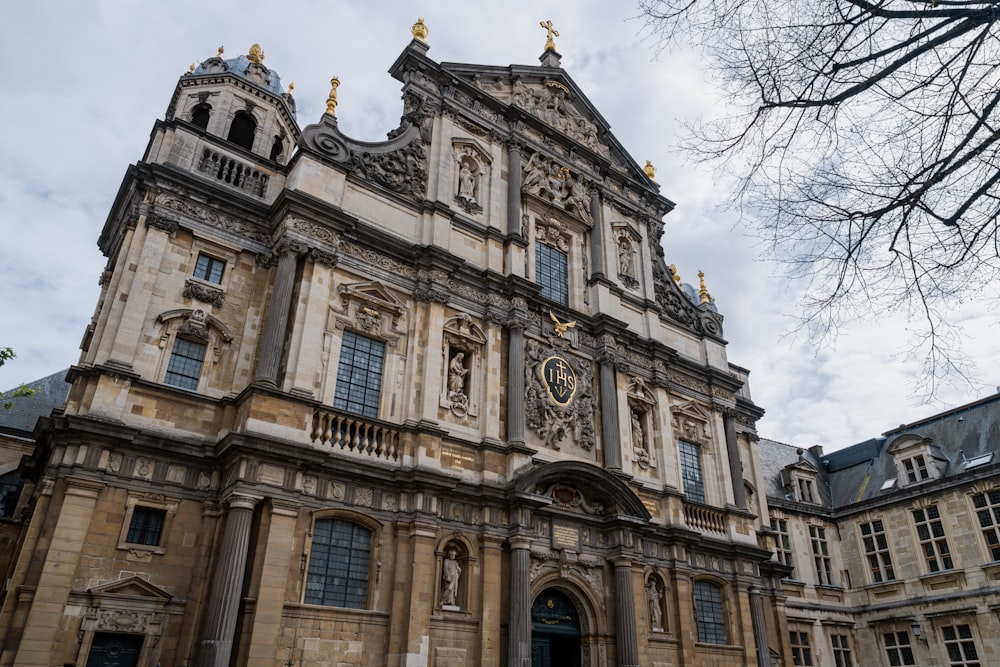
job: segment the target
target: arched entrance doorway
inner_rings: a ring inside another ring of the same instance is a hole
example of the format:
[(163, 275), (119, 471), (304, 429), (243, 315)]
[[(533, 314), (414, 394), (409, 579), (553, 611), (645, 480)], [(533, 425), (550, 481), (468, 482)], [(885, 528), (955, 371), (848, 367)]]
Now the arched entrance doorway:
[(554, 588), (549, 588), (542, 591), (536, 598), (531, 609), (532, 631), (532, 667), (581, 667), (580, 642), (581, 634), (579, 616), (576, 608), (570, 599), (565, 594)]

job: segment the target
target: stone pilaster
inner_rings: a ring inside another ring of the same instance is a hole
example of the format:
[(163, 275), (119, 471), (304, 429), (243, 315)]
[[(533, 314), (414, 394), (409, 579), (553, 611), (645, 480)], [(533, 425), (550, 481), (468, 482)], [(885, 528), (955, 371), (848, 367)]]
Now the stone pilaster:
[(508, 145), (508, 179), (507, 202), (507, 235), (520, 237), (521, 233), (521, 147), (517, 142), (511, 141)]
[(197, 662), (198, 667), (229, 667), (247, 556), (253, 510), (259, 499), (237, 494), (228, 498), (228, 509), (222, 541), (216, 560), (203, 622)]
[(299, 505), (272, 499), (266, 538), (266, 542), (261, 569), (261, 578), (258, 590), (251, 594), (257, 601), (253, 618), (250, 643), (246, 663), (247, 667), (273, 667), (277, 662), (277, 645), (274, 638), (280, 636), (283, 625), (282, 618), (288, 574), (291, 566), (292, 548), (296, 540), (296, 527)]
[(430, 662), (428, 639), (430, 632), (431, 615), (435, 608), (438, 577), (436, 569), (435, 543), (438, 535), (437, 526), (431, 523), (414, 522), (396, 524), (396, 548), (392, 603), (392, 621), (389, 632), (389, 654), (385, 664), (403, 667), (426, 667)]
[(599, 378), (602, 425), (602, 438), (604, 453), (604, 465), (606, 469), (613, 471), (622, 471), (622, 461), (618, 411), (617, 406), (617, 387), (614, 364), (611, 360), (606, 359), (600, 362)]
[(727, 411), (723, 416), (725, 437), (728, 453), (728, 459), (731, 476), (734, 500), (734, 504), (741, 508), (746, 507), (746, 501), (743, 480), (742, 466), (735, 425), (735, 416)]
[(632, 572), (630, 560), (618, 559), (614, 561), (614, 573), (616, 608), (615, 620), (616, 628), (616, 634), (617, 666), (622, 667), (639, 667), (639, 656), (635, 606), (635, 597), (632, 584)]
[(482, 597), (480, 603), (482, 618), (480, 629), (480, 664), (484, 667), (500, 667), (500, 642), (502, 618), (498, 602), (502, 597), (502, 589), (505, 585), (502, 576), (502, 547), (504, 540), (502, 536), (485, 535), (481, 537), (482, 557), (482, 567), (481, 571)]
[(604, 228), (600, 195), (596, 190), (591, 194), (591, 201), (590, 205), (592, 218), (594, 222), (590, 240), (591, 256), (591, 277), (604, 276), (605, 272), (604, 237)]
[(509, 648), (508, 653), (508, 667), (531, 667), (530, 570), (530, 542), (524, 538), (512, 538), (511, 542), (510, 595), (508, 629)]
[(763, 603), (759, 589), (754, 586), (750, 586), (749, 593), (750, 612), (756, 651), (756, 662), (758, 667), (770, 667), (770, 661), (767, 629)]
[[(66, 641), (60, 641), (70, 592), (77, 583), (79, 563), (98, 499), (105, 485), (90, 480), (67, 478), (61, 505), (57, 508), (58, 514), (31, 603), (13, 663), (16, 667), (50, 667), (54, 658), (60, 662), (76, 659), (75, 642), (71, 642), (73, 654), (67, 653)], [(18, 594), (12, 590), (12, 595), (16, 598)]]
[(304, 248), (294, 243), (284, 243), (278, 250), (279, 259), (275, 278), (265, 320), (255, 381), (277, 388), (277, 382), (292, 296), (298, 255)]
[(523, 443), (525, 436), (525, 380), (524, 337), (520, 322), (515, 321), (510, 324), (508, 330), (508, 378), (506, 394), (507, 408), (507, 442), (512, 443)]

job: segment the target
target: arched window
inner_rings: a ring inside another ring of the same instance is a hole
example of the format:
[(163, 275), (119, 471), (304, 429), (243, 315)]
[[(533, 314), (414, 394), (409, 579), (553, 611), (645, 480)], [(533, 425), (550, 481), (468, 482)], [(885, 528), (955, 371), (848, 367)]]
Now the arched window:
[(315, 520), (304, 599), (304, 603), (321, 605), (362, 609), (367, 607), (369, 574), (372, 543), (372, 531), (358, 523), (338, 518), (325, 518)]
[(256, 128), (256, 122), (250, 114), (244, 111), (239, 111), (235, 115), (232, 121), (227, 140), (248, 150), (252, 150)]
[(695, 581), (694, 586), (694, 604), (699, 643), (722, 644), (727, 644), (726, 623), (723, 602), (723, 593), (721, 587), (709, 581)]
[(206, 130), (208, 125), (211, 113), (211, 106), (207, 104), (200, 104), (194, 108), (191, 114), (191, 123)]

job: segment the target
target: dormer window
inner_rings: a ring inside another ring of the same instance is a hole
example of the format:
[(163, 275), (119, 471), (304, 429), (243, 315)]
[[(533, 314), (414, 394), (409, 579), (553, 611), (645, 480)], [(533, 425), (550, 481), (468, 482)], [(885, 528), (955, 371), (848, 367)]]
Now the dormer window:
[(798, 496), (797, 495), (799, 501), (807, 503), (816, 503), (813, 480), (799, 477), (797, 480)]
[(804, 450), (798, 449), (798, 460), (781, 470), (781, 481), (784, 488), (786, 499), (811, 504), (820, 504), (821, 500), (818, 493), (817, 480), (818, 469), (806, 458)]
[(909, 483), (911, 483), (928, 479), (929, 475), (926, 462), (923, 455), (917, 455), (910, 458), (903, 459), (902, 462)]

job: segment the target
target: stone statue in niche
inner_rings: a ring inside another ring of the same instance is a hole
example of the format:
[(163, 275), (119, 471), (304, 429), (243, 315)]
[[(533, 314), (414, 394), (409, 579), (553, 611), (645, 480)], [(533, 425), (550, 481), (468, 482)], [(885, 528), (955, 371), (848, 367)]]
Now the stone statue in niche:
[(639, 285), (636, 273), (636, 252), (634, 243), (627, 232), (623, 231), (618, 236), (617, 241), (619, 265), (619, 277), (627, 287), (634, 288)]
[(663, 630), (662, 605), (662, 593), (657, 585), (655, 579), (650, 579), (646, 587), (646, 593), (649, 611), (650, 628)]
[(462, 568), (456, 558), (457, 554), (457, 550), (453, 547), (449, 547), (447, 553), (447, 557), (442, 564), (442, 580), (441, 601), (442, 607), (455, 607), (457, 603), (458, 593), (462, 572)]
[(468, 213), (474, 214), (481, 213), (483, 209), (479, 204), (479, 193), (482, 170), (475, 159), (467, 154), (460, 158), (458, 166), (455, 201)]
[(466, 353), (458, 350), (452, 357), (448, 365), (447, 381), (449, 406), (452, 412), (458, 416), (463, 417), (468, 414), (469, 399), (465, 389), (465, 378), (469, 371), (465, 359)]
[(642, 415), (635, 410), (630, 410), (630, 417), (633, 451), (637, 462), (643, 467), (648, 467), (650, 460), (645, 441), (645, 436), (642, 424)]
[(474, 174), (471, 169), (468, 161), (463, 161), (461, 165), (459, 173), (458, 196), (472, 202), (476, 201), (475, 184)]

